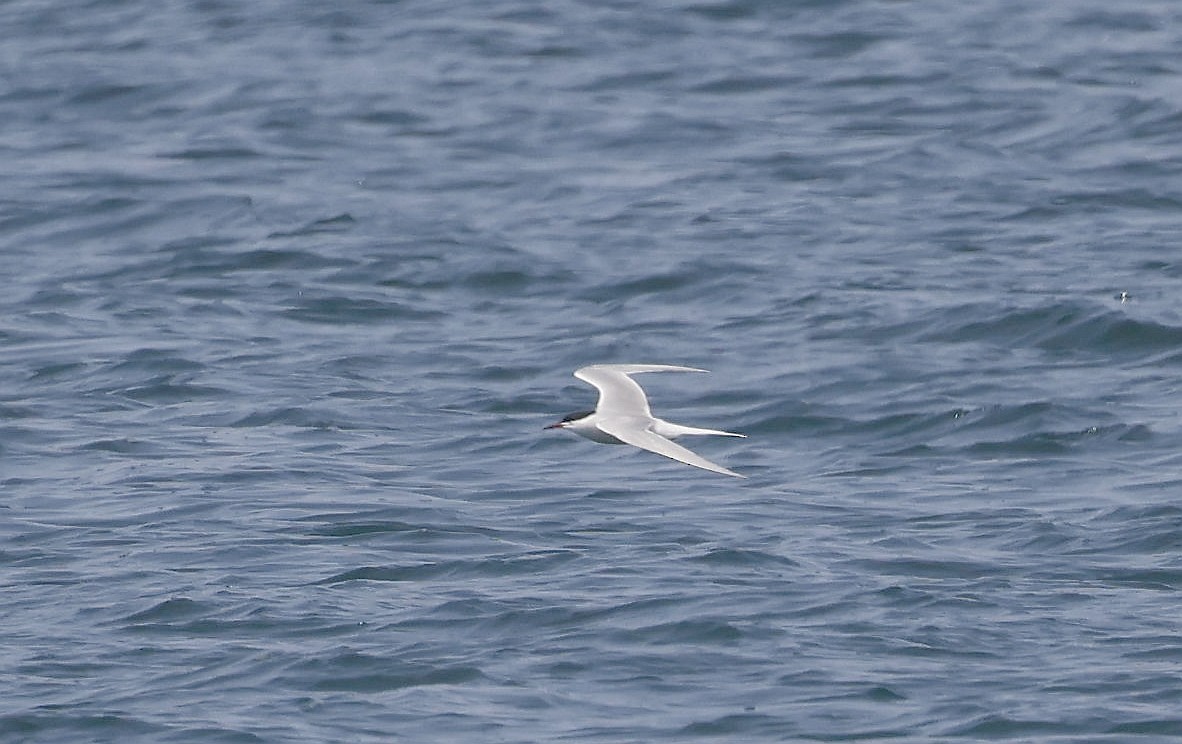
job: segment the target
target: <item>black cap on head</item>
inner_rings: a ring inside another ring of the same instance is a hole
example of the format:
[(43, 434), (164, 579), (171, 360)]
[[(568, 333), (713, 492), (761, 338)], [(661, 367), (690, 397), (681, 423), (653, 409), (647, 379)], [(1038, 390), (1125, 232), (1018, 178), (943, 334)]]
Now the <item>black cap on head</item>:
[(593, 411), (582, 411), (580, 412), (572, 413), (565, 416), (557, 423), (545, 427), (543, 429), (564, 428), (566, 424), (585, 418), (595, 412)]

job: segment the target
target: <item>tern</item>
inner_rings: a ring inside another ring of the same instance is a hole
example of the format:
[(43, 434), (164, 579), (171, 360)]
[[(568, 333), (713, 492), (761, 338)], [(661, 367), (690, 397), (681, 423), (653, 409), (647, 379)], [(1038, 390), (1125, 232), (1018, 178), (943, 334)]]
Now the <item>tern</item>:
[(595, 410), (572, 413), (545, 429), (566, 429), (599, 443), (631, 445), (705, 470), (740, 478), (745, 476), (718, 465), (675, 443), (670, 439), (684, 435), (714, 435), (734, 437), (746, 437), (741, 434), (674, 424), (652, 416), (645, 392), (629, 375), (664, 371), (707, 372), (701, 369), (681, 366), (650, 364), (600, 364), (578, 368), (573, 376), (598, 388), (599, 396)]

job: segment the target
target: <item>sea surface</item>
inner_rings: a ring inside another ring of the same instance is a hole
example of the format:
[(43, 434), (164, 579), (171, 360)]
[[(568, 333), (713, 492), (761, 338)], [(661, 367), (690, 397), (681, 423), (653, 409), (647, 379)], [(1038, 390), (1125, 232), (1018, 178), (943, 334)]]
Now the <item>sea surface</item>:
[[(1182, 7), (1176, 0), (985, 0), (370, 1), (11, 0), (0, 5), (0, 742), (153, 742), (1164, 742), (1182, 739)], [(616, 361), (691, 365), (712, 373), (644, 376), (655, 414), (679, 423), (747, 433), (748, 439), (693, 438), (690, 447), (748, 479), (711, 474), (631, 447), (602, 446), (544, 426), (595, 403), (595, 391), (570, 376), (581, 365)]]

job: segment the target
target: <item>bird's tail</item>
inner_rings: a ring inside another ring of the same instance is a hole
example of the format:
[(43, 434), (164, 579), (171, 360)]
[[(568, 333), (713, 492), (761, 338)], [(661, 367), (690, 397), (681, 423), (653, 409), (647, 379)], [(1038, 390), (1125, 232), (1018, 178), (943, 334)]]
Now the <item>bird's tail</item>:
[(746, 437), (746, 435), (742, 434), (710, 429), (686, 426), (675, 424), (659, 419), (657, 425), (652, 429), (657, 433), (664, 437), (671, 438), (686, 435), (713, 435), (735, 437)]

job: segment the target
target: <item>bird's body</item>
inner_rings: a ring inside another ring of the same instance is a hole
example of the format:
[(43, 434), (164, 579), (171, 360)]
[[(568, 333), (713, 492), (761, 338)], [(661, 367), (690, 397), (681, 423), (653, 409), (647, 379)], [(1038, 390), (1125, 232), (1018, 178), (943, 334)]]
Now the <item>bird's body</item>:
[(740, 478), (744, 476), (711, 462), (670, 440), (683, 435), (713, 435), (742, 437), (746, 435), (716, 430), (678, 425), (655, 417), (651, 413), (645, 392), (629, 375), (647, 372), (678, 371), (705, 372), (700, 369), (680, 366), (644, 364), (605, 364), (588, 366), (577, 369), (573, 376), (596, 387), (599, 392), (599, 399), (595, 410), (570, 414), (561, 421), (545, 428), (563, 428), (597, 442), (611, 444), (629, 444), (699, 468)]

